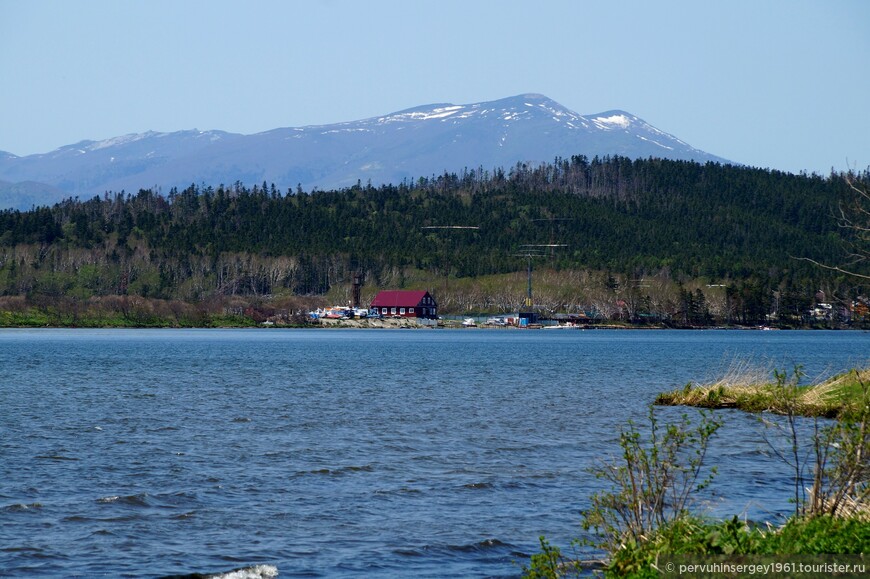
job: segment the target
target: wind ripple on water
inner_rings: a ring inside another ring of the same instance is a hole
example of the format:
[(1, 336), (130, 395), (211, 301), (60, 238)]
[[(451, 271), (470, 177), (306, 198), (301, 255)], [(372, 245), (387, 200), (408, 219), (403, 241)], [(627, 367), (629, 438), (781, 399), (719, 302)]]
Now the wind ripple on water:
[[(14, 575), (151, 577), (268, 564), (291, 576), (464, 577), (516, 576), (542, 534), (561, 546), (580, 534), (578, 511), (600, 485), (586, 467), (618, 453), (618, 432), (629, 418), (642, 424), (654, 394), (696, 379), (734, 355), (766, 356), (779, 368), (797, 358), (810, 373), (867, 362), (870, 338), (858, 333), (423, 331), (419, 332), (191, 331), (50, 331), (0, 332), (0, 568)], [(721, 438), (729, 443), (711, 449), (710, 459), (721, 467), (708, 501), (714, 513), (776, 516), (789, 509), (788, 473), (766, 452), (756, 423), (731, 412)], [(678, 416), (682, 409), (661, 410), (663, 416)]]

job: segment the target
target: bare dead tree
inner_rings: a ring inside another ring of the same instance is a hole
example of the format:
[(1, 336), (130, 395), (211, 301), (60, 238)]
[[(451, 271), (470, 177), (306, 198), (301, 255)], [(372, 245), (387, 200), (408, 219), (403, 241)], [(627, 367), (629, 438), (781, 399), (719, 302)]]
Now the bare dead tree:
[(805, 257), (801, 259), (823, 268), (861, 279), (870, 280), (870, 275), (858, 271), (870, 261), (870, 188), (865, 180), (858, 180), (852, 172), (844, 176), (845, 181), (853, 194), (852, 198), (840, 204), (838, 219), (839, 226), (848, 232), (849, 236), (847, 243), (848, 250), (847, 261), (841, 265), (830, 265)]

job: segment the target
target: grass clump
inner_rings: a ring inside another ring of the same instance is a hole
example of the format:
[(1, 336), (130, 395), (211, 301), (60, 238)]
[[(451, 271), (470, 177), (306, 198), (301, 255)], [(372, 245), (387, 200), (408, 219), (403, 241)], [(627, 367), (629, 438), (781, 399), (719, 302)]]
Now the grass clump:
[(836, 375), (824, 381), (804, 386), (796, 386), (794, 397), (784, 400), (781, 394), (783, 385), (780, 375), (774, 375), (777, 379), (772, 382), (764, 370), (750, 368), (745, 371), (730, 372), (722, 378), (707, 384), (688, 383), (684, 388), (658, 395), (654, 404), (669, 406), (683, 405), (704, 408), (734, 408), (753, 413), (768, 412), (783, 414), (794, 411), (799, 416), (836, 418), (857, 412), (862, 390), (862, 384), (870, 382), (870, 368), (855, 370)]

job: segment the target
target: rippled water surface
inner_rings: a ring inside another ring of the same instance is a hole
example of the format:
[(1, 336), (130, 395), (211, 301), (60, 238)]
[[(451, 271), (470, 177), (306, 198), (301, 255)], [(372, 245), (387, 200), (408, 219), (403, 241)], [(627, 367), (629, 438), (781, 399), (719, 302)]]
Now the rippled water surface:
[[(599, 483), (585, 470), (596, 460), (615, 453), (618, 428), (628, 420), (642, 421), (656, 393), (724, 373), (735, 359), (789, 370), (798, 362), (812, 378), (870, 362), (870, 333), (850, 332), (397, 330), (6, 330), (0, 331), (0, 570), (18, 576), (141, 576), (218, 571), (258, 563), (276, 565), (281, 576), (367, 576), (464, 577), (517, 576), (542, 533), (562, 546), (581, 533), (578, 515)], [(755, 418), (727, 411), (727, 422), (711, 452), (721, 471), (707, 504), (712, 513), (775, 518), (789, 509), (789, 471), (768, 454)], [(684, 412), (678, 409), (660, 409), (665, 416)]]

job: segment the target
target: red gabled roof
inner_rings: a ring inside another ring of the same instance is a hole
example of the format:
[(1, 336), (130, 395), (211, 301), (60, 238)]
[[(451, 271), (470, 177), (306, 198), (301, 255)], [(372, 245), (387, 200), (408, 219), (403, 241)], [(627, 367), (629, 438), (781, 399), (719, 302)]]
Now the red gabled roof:
[(386, 290), (378, 293), (371, 303), (371, 307), (415, 307), (421, 304), (422, 300), (428, 293), (427, 291), (417, 290)]

